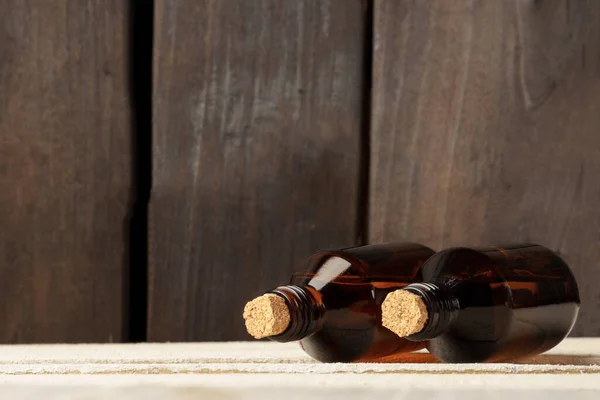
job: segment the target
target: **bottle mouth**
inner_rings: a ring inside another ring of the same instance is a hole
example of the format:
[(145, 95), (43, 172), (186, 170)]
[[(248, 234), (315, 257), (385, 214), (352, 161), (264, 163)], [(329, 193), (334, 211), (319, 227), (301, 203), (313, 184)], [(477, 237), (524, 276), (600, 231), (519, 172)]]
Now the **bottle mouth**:
[(288, 306), (290, 315), (290, 322), (286, 330), (280, 334), (275, 336), (270, 336), (269, 339), (279, 342), (287, 342), (299, 340), (312, 334), (318, 330), (324, 313), (324, 308), (320, 302), (315, 298), (309, 290), (301, 286), (291, 285), (287, 285), (278, 287), (270, 292), (283, 298)]
[(443, 290), (435, 284), (427, 283), (413, 283), (402, 289), (420, 296), (423, 300), (427, 308), (428, 319), (423, 329), (419, 332), (406, 336), (406, 340), (419, 341), (430, 340), (440, 335), (449, 325), (453, 315), (453, 311), (459, 308), (458, 302), (449, 300)]
[(407, 290), (400, 289), (392, 292), (387, 295), (381, 306), (382, 325), (400, 337), (406, 337), (422, 331), (426, 324), (429, 317), (427, 308), (425, 303), (421, 296), (412, 292)]
[(285, 300), (282, 297), (272, 293), (267, 293), (248, 302), (244, 308), (243, 316), (248, 333), (256, 339), (279, 335), (286, 330), (290, 323), (290, 312)]

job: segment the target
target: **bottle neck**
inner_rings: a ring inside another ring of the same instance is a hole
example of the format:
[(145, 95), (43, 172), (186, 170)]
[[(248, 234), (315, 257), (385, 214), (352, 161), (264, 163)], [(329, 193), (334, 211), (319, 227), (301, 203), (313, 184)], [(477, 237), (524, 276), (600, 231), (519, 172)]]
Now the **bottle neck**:
[(278, 287), (270, 292), (278, 295), (284, 298), (289, 309), (290, 315), (290, 322), (287, 329), (279, 335), (268, 337), (272, 340), (279, 342), (288, 342), (300, 340), (316, 332), (320, 327), (325, 309), (318, 293), (314, 293), (308, 287), (292, 285), (287, 285)]
[(452, 322), (457, 311), (460, 307), (457, 299), (452, 296), (443, 289), (434, 284), (428, 283), (416, 283), (405, 286), (403, 289), (421, 297), (427, 308), (428, 315), (428, 319), (424, 328), (419, 332), (406, 337), (406, 339), (413, 341), (421, 341), (433, 339), (447, 330)]

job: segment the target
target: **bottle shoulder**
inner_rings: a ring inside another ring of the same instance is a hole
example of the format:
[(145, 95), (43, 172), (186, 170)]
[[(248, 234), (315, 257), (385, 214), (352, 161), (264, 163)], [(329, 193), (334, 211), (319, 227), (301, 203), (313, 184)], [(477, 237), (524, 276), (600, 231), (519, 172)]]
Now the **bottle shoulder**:
[(406, 284), (421, 280), (421, 268), (428, 258), (434, 254), (433, 250), (421, 245), (412, 243), (389, 243), (383, 244), (353, 247), (339, 250), (321, 252), (314, 254), (306, 260), (301, 272), (295, 273), (292, 279), (294, 284), (306, 284), (312, 281), (345, 283), (386, 282), (402, 282)]
[(505, 278), (496, 262), (484, 253), (473, 249), (462, 247), (453, 247), (437, 253), (427, 260), (422, 269), (423, 281), (433, 283), (439, 285), (449, 285), (456, 284), (467, 280), (476, 281), (503, 282)]

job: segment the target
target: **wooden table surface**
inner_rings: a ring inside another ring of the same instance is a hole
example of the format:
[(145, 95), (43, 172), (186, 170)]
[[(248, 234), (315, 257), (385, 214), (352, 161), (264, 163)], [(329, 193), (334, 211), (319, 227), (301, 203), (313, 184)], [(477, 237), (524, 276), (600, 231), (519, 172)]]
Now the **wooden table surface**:
[(437, 362), (427, 353), (408, 354), (401, 362), (381, 364), (326, 364), (315, 362), (303, 353), (296, 344), (261, 342), (76, 345), (28, 345), (0, 346), (0, 398), (101, 399), (167, 399), (234, 398), (253, 399), (282, 398), (374, 398), (391, 399), (408, 397), (456, 399), (503, 398), (515, 395), (535, 399), (576, 399), (600, 399), (600, 339), (567, 339), (547, 354), (509, 364), (444, 364)]

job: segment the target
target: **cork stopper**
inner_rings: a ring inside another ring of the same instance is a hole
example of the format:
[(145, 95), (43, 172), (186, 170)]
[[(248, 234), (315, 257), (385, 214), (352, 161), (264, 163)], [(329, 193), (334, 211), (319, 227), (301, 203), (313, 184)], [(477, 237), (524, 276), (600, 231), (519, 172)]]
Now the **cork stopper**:
[(287, 328), (291, 320), (290, 316), (290, 312), (283, 298), (275, 294), (267, 293), (247, 303), (244, 309), (243, 316), (248, 333), (252, 336), (257, 339), (278, 335), (284, 332)]
[(402, 338), (419, 332), (424, 328), (428, 318), (427, 308), (421, 297), (408, 291), (400, 289), (388, 294), (382, 304), (382, 325)]

